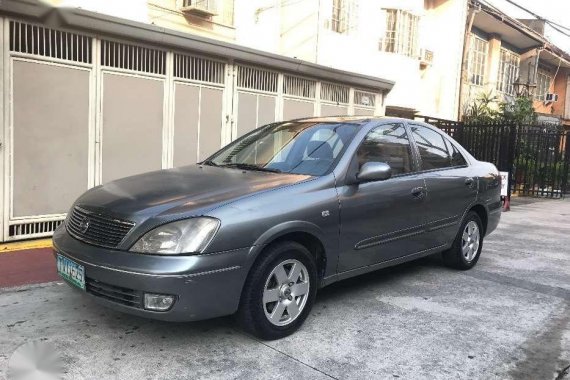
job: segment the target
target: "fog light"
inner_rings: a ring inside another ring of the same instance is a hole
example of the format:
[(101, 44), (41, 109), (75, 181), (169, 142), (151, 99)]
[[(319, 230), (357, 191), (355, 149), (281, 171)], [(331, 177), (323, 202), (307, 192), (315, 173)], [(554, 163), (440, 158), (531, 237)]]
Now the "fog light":
[(154, 294), (144, 293), (144, 305), (145, 309), (156, 311), (166, 311), (170, 309), (174, 303), (174, 296), (170, 295), (166, 295)]

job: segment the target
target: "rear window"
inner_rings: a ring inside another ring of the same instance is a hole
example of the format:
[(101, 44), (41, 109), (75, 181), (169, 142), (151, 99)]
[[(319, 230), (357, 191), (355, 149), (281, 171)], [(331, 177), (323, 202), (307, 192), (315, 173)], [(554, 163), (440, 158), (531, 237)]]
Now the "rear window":
[(418, 148), (421, 160), (421, 170), (430, 170), (446, 168), (451, 166), (451, 156), (443, 136), (439, 133), (429, 128), (419, 125), (412, 124), (410, 127), (412, 131), (412, 134)]

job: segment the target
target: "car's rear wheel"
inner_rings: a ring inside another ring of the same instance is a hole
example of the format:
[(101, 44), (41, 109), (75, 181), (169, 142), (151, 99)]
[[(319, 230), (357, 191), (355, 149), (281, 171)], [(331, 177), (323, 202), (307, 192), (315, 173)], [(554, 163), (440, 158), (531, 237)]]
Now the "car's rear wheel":
[(237, 316), (240, 323), (245, 330), (262, 339), (270, 340), (284, 337), (293, 333), (301, 326), (311, 310), (316, 295), (317, 281), (315, 260), (306, 247), (295, 242), (282, 242), (271, 246), (262, 253), (262, 257), (254, 264), (244, 287)]
[(443, 253), (443, 258), (446, 265), (457, 269), (466, 270), (475, 266), (480, 256), (483, 244), (483, 232), (481, 219), (476, 212), (470, 211), (466, 216), (463, 221), (451, 248)]

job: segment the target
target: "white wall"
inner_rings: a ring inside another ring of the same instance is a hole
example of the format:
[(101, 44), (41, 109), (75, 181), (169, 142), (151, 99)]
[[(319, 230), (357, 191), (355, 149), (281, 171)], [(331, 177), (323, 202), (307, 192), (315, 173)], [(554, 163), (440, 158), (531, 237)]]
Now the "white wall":
[(100, 0), (47, 0), (47, 2), (64, 7), (80, 8), (113, 16), (119, 17), (141, 22), (149, 22), (147, 2), (146, 0), (122, 0), (118, 1)]
[(434, 52), (433, 64), (422, 74), (422, 95), (419, 110), (425, 115), (450, 119), (456, 119), (459, 105), (459, 86), (464, 38), (464, 33), (467, 14), (467, 5), (465, 0), (434, 0), (435, 7), (427, 10), (422, 18), (420, 28), (420, 46)]
[[(423, 114), (436, 117), (455, 119), (457, 114), (460, 71), (466, 15), (466, 0), (433, 0), (426, 2), (428, 6), (424, 9), (424, 0), (390, 0), (358, 1), (358, 26), (345, 35), (330, 31), (330, 21), (332, 14), (332, 0), (309, 0), (303, 1), (281, 0), (236, 0), (236, 16), (237, 42), (249, 46), (352, 72), (379, 77), (395, 81), (395, 86), (386, 98), (386, 105), (416, 109)], [(386, 15), (382, 8), (394, 8), (409, 11), (420, 16), (419, 35), (419, 47), (431, 50), (434, 54), (433, 64), (421, 69), (418, 57), (412, 57), (379, 51), (379, 41), (384, 36)]]
[(234, 15), (234, 20), (236, 27), (236, 42), (245, 46), (274, 53), (279, 53), (280, 47), (280, 33), (279, 26), (281, 22), (280, 0), (235, 0)]
[[(468, 0), (358, 0), (358, 26), (346, 34), (333, 33), (330, 29), (333, 0), (235, 0), (235, 42), (250, 47), (336, 68), (395, 81), (395, 86), (386, 99), (386, 105), (417, 109), (420, 113), (430, 116), (452, 119), (457, 117), (460, 70)], [(393, 8), (409, 11), (420, 16), (419, 35), (419, 47), (428, 49), (434, 53), (433, 64), (421, 69), (418, 58), (378, 51), (378, 43), (384, 34), (386, 15), (382, 8)], [(102, 1), (98, 0), (48, 0), (53, 3), (75, 6), (149, 23), (145, 0)], [(170, 0), (174, 8), (177, 0)]]

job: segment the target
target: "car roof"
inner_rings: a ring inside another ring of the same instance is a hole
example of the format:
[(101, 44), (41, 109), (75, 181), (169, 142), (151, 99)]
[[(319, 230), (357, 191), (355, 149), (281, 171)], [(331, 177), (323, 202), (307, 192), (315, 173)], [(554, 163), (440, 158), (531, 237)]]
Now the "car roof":
[(408, 122), (414, 120), (395, 117), (379, 116), (352, 116), (340, 115), (338, 116), (314, 117), (301, 118), (292, 120), (290, 121), (303, 122), (328, 123), (355, 122), (383, 121), (389, 122), (392, 121), (397, 122), (401, 122), (405, 121)]

